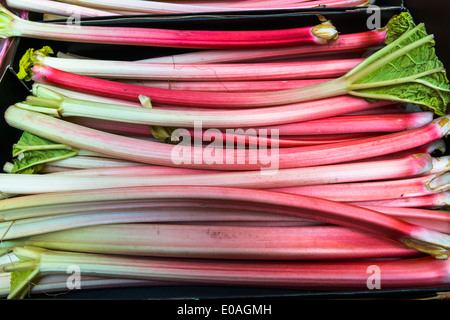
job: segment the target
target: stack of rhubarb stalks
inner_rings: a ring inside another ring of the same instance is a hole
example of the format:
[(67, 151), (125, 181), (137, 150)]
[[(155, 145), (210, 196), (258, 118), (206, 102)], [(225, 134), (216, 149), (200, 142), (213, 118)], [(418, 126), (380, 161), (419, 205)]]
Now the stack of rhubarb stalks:
[[(384, 28), (352, 33), (341, 33), (326, 16), (318, 16), (316, 26), (267, 30), (184, 30), (129, 27), (77, 26), (23, 20), (2, 7), (0, 33), (4, 38), (19, 37), (68, 42), (189, 49), (189, 52), (134, 61), (101, 59), (56, 51), (49, 47), (31, 48), (23, 56), (16, 76), (33, 86), (29, 96), (4, 109), (6, 123), (21, 133), (21, 139), (12, 146), (12, 156), (0, 173), (1, 294), (11, 299), (26, 298), (30, 293), (67, 291), (68, 277), (78, 271), (78, 289), (122, 286), (221, 285), (335, 292), (415, 288), (444, 288), (449, 286), (450, 214), (447, 210), (450, 176), (445, 136), (450, 132), (450, 117), (446, 115), (450, 89), (444, 67), (434, 53), (434, 38), (406, 12), (394, 16)], [(86, 0), (82, 17), (144, 13), (188, 12), (212, 10), (213, 6), (190, 2), (167, 5), (163, 10), (138, 7), (151, 1), (131, 1), (127, 10), (109, 0), (105, 7)], [(7, 1), (11, 7), (60, 16), (72, 1), (38, 1), (43, 7), (24, 7), (34, 1)], [(241, 0), (240, 8), (280, 8), (277, 2)], [(216, 11), (238, 10), (229, 3), (215, 3)], [(288, 8), (303, 8), (309, 1), (289, 1)], [(324, 1), (331, 6), (343, 1)]]

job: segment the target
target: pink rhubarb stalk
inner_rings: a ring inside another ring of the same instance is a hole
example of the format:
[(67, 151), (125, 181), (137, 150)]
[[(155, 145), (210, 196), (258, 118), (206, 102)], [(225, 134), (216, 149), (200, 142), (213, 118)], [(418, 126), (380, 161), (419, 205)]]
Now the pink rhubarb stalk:
[[(436, 170), (436, 161), (428, 154), (420, 154), (405, 158), (393, 160), (330, 165), (326, 166), (280, 169), (274, 174), (262, 175), (260, 171), (252, 171), (186, 174), (176, 174), (160, 175), (152, 175), (153, 167), (121, 167), (122, 173), (114, 175), (108, 174), (110, 170), (98, 169), (89, 175), (69, 175), (64, 173), (47, 175), (22, 175), (0, 174), (0, 190), (5, 193), (18, 194), (28, 194), (63, 191), (97, 189), (125, 187), (169, 185), (201, 185), (222, 186), (246, 188), (281, 188), (280, 191), (302, 194), (302, 190), (315, 190), (325, 188), (332, 190), (341, 188), (342, 183), (347, 183), (342, 189), (346, 191), (348, 182), (379, 180), (396, 179), (428, 173), (428, 176), (419, 178), (423, 189), (425, 181), (432, 189), (447, 187), (447, 183), (433, 187), (435, 183), (433, 179), (443, 179), (439, 176), (430, 177), (430, 170)], [(396, 188), (381, 188), (387, 193), (395, 194)], [(359, 182), (364, 186), (368, 183)], [(312, 186), (310, 187), (296, 187), (298, 186)], [(333, 188), (334, 183), (339, 185)], [(355, 200), (350, 197), (348, 201)], [(314, 189), (312, 185), (317, 185)]]
[(291, 213), (295, 216), (350, 228), (383, 236), (402, 242), (408, 246), (431, 255), (439, 259), (448, 259), (447, 251), (450, 246), (450, 236), (442, 233), (411, 224), (379, 212), (356, 206), (324, 199), (264, 190), (253, 189), (251, 193), (247, 189), (236, 188), (201, 186), (191, 186), (187, 188), (183, 186), (159, 186), (157, 187), (123, 188), (115, 188), (96, 190), (83, 191), (73, 191), (68, 193), (58, 192), (36, 198), (42, 203), (43, 199), (54, 199), (61, 203), (70, 199), (79, 199), (77, 201), (92, 199), (103, 200), (129, 197), (133, 194), (140, 193), (147, 199), (194, 199), (251, 202), (260, 204), (299, 208), (299, 210)]
[[(110, 224), (106, 224), (71, 227), (62, 230), (37, 233), (21, 238), (4, 239), (2, 243), (4, 248), (19, 246), (38, 246), (45, 249), (79, 252), (142, 256), (150, 256), (188, 258), (260, 260), (330, 260), (417, 257), (420, 253), (395, 241), (350, 229), (334, 226), (276, 227), (257, 227), (237, 226), (133, 223), (118, 223)], [(60, 222), (56, 216), (53, 220), (57, 230)]]
[[(268, 154), (261, 155), (259, 150), (239, 150), (243, 153), (232, 150), (232, 154), (224, 155), (219, 159), (204, 152), (203, 148), (183, 145), (169, 145), (156, 142), (119, 136), (84, 127), (45, 115), (11, 106), (5, 113), (5, 117), (8, 124), (16, 128), (44, 138), (76, 148), (99, 153), (120, 159), (165, 166), (174, 166), (181, 165), (189, 168), (216, 170), (257, 170), (263, 168), (274, 169), (264, 164), (267, 160)], [(277, 163), (277, 168), (288, 168), (313, 166), (351, 161), (384, 155), (415, 148), (441, 138), (447, 135), (450, 123), (448, 117), (441, 117), (420, 128), (369, 138), (332, 144), (325, 146), (312, 146), (289, 148), (281, 148), (272, 160)], [(179, 162), (180, 152), (183, 161)]]
[(424, 227), (435, 230), (445, 233), (450, 233), (450, 212), (448, 211), (435, 209), (403, 207), (370, 206), (363, 206), (366, 208), (387, 214), (398, 218), (416, 225), (424, 226)]
[(320, 185), (302, 186), (286, 188), (276, 188), (274, 191), (305, 195), (308, 196), (325, 198), (329, 200), (347, 202), (364, 201), (406, 198), (424, 196), (432, 194), (439, 193), (449, 190), (450, 184), (450, 172), (441, 173), (405, 179), (396, 179), (383, 181), (346, 183), (331, 185)]
[[(277, 142), (280, 147), (291, 147), (301, 145), (321, 144), (338, 142), (349, 139), (355, 139), (369, 137), (366, 133), (373, 133), (377, 134), (402, 131), (418, 128), (432, 121), (433, 117), (433, 113), (429, 112), (421, 113), (350, 116), (334, 117), (288, 124), (282, 124), (275, 126), (258, 127), (253, 129), (256, 135), (249, 134), (252, 128), (243, 129), (243, 134), (235, 134), (223, 132), (223, 141), (246, 140), (245, 144), (254, 144), (258, 145), (260, 140), (266, 140), (266, 145), (270, 147), (272, 138), (263, 139), (264, 133), (266, 135), (275, 132), (281, 137)], [(65, 120), (87, 127), (112, 133), (128, 136), (152, 136), (149, 126), (141, 124), (132, 124), (106, 120), (77, 117), (69, 117)], [(212, 133), (207, 130), (203, 130), (201, 134), (193, 130), (188, 130), (184, 132), (194, 138), (198, 138), (204, 141), (212, 141), (211, 138), (217, 136), (216, 132)]]
[(345, 115), (338, 117), (333, 117), (295, 123), (285, 124), (274, 126), (270, 126), (255, 128), (256, 130), (265, 129), (267, 130), (278, 129), (280, 136), (289, 135), (316, 135), (339, 134), (343, 134), (367, 132), (394, 132), (418, 128), (423, 126), (432, 121), (434, 116), (432, 112), (410, 112), (412, 113), (361, 115), (355, 115), (351, 116)]
[[(371, 103), (361, 98), (344, 96), (269, 108), (263, 108), (232, 110), (201, 110), (154, 108), (149, 103), (151, 99), (143, 95), (139, 95), (139, 100), (145, 108), (126, 106), (119, 104), (89, 101), (67, 98), (45, 88), (41, 88), (35, 92), (41, 96), (36, 97), (32, 96), (27, 97), (27, 104), (17, 102), (16, 106), (26, 108), (39, 107), (47, 107), (50, 114), (65, 117), (84, 117), (138, 124), (153, 125), (166, 127), (185, 128), (183, 127), (194, 128), (200, 123), (202, 127), (218, 129), (227, 128), (252, 128), (270, 125), (276, 125), (313, 120), (344, 114), (355, 111), (376, 108), (391, 105), (392, 101), (383, 101)], [(40, 108), (39, 112), (45, 110)]]
[[(299, 218), (291, 211), (298, 211), (299, 208), (261, 205), (253, 203), (192, 200), (152, 200), (131, 199), (127, 200), (91, 201), (78, 203), (56, 204), (45, 204), (34, 206), (28, 206), (2, 210), (1, 221), (8, 222), (4, 224), (9, 233), (12, 227), (17, 227), (16, 223), (29, 219), (72, 214), (104, 215), (130, 212), (130, 219), (141, 218), (135, 213), (144, 213), (146, 221), (157, 223), (171, 223), (217, 225), (281, 226), (306, 226), (321, 225), (322, 223), (314, 220)], [(449, 212), (434, 209), (402, 207), (393, 207), (366, 205), (365, 208), (387, 214), (410, 223), (446, 233), (450, 226), (449, 221)], [(34, 199), (26, 195), (25, 198), (19, 198), (12, 201), (24, 199)], [(48, 220), (50, 227), (54, 227), (52, 220)], [(34, 232), (34, 228), (29, 229)]]

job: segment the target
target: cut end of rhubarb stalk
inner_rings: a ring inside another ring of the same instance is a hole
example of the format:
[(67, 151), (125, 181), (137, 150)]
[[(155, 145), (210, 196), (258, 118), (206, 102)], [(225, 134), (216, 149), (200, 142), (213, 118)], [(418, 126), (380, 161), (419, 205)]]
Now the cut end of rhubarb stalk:
[[(151, 133), (153, 137), (164, 143), (176, 144), (180, 142), (180, 140), (179, 139), (175, 139), (171, 136), (173, 136), (173, 129), (164, 127), (162, 126), (149, 126), (150, 128)], [(143, 95), (139, 95), (139, 100), (143, 108), (153, 108), (151, 101), (151, 99), (147, 96)]]
[(338, 31), (337, 30), (334, 26), (329, 20), (323, 19), (323, 17), (320, 17), (322, 23), (313, 27), (311, 33), (317, 38), (321, 41), (323, 41), (328, 42), (337, 40), (339, 37)]
[(440, 246), (431, 244), (430, 243), (415, 239), (411, 238), (403, 239), (403, 243), (407, 246), (414, 249), (419, 251), (430, 255), (437, 259), (442, 260), (447, 260), (449, 255), (449, 250)]
[(40, 54), (45, 55), (53, 54), (53, 50), (49, 47), (45, 45), (42, 49), (36, 50), (31, 48), (26, 51), (26, 52), (21, 59), (19, 63), (19, 72), (17, 73), (17, 77), (26, 81), (30, 81), (31, 77), (32, 69), (35, 63), (38, 62), (38, 57), (37, 59), (36, 54)]
[(426, 186), (430, 191), (435, 192), (435, 193), (448, 191), (450, 188), (450, 172), (445, 172), (443, 173), (439, 173), (433, 176), (430, 180), (426, 182)]
[(0, 5), (0, 38), (6, 39), (7, 38), (16, 36), (20, 36), (20, 33), (17, 33), (10, 25), (13, 21), (14, 20), (20, 19), (20, 18), (16, 16), (2, 5)]
[(450, 156), (444, 156), (440, 157), (436, 157), (432, 158), (432, 166), (433, 168), (428, 172), (432, 174), (443, 173), (449, 171), (450, 167)]

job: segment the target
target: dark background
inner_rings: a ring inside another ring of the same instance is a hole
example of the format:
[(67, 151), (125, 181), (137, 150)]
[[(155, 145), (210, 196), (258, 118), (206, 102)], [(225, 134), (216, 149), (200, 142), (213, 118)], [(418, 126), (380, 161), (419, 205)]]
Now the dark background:
[(416, 23), (420, 22), (424, 22), (426, 25), (428, 33), (434, 33), (436, 40), (436, 53), (440, 59), (448, 69), (450, 65), (450, 8), (450, 1), (444, 0), (405, 0), (404, 5), (411, 13), (415, 19)]

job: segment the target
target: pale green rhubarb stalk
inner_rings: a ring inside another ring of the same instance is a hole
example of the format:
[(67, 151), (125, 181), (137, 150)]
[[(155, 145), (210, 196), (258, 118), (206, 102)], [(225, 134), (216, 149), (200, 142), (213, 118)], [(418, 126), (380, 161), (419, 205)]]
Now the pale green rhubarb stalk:
[[(364, 110), (391, 105), (395, 103), (386, 99), (375, 103), (370, 103), (361, 98), (346, 96), (336, 97), (313, 101), (267, 108), (260, 108), (232, 110), (221, 109), (207, 110), (180, 110), (155, 106), (151, 108), (135, 107), (109, 103), (89, 101), (65, 97), (54, 92), (50, 93), (48, 89), (42, 88), (37, 92), (40, 96), (29, 96), (26, 101), (17, 103), (17, 107), (60, 117), (79, 117), (99, 119), (134, 124), (162, 126), (180, 128), (187, 127), (191, 128), (201, 121), (203, 128), (230, 128), (257, 127), (269, 125), (275, 125), (319, 119)], [(139, 95), (139, 100), (143, 106), (148, 101), (153, 102), (151, 98), (143, 95)]]
[(435, 54), (433, 35), (428, 35), (423, 24), (415, 26), (410, 15), (406, 13), (402, 13), (391, 20), (387, 27), (386, 46), (371, 55), (346, 74), (333, 80), (305, 87), (294, 89), (258, 92), (203, 92), (155, 88), (121, 83), (69, 73), (36, 63), (31, 67), (31, 71), (20, 76), (34, 81), (86, 93), (137, 102), (140, 95), (149, 96), (155, 105), (159, 104), (203, 108), (249, 108), (299, 104), (305, 102), (345, 95), (351, 95), (368, 99), (397, 101), (418, 104), (442, 116), (446, 113), (446, 107), (450, 99), (450, 88), (444, 67)]
[(237, 188), (202, 186), (160, 186), (156, 187), (121, 188), (81, 191), (73, 191), (68, 193), (58, 192), (5, 199), (0, 202), (3, 211), (8, 207), (13, 208), (50, 204), (93, 201), (122, 200), (136, 198), (151, 200), (173, 199), (196, 200), (216, 200), (236, 202), (244, 202), (272, 206), (292, 207), (298, 209), (285, 214), (350, 228), (383, 236), (403, 243), (408, 246), (433, 256), (439, 259), (447, 259), (450, 242), (449, 235), (411, 224), (379, 212), (356, 206), (324, 199), (264, 190), (254, 189), (250, 192), (246, 189)]
[[(175, 282), (150, 281), (129, 279), (112, 278), (93, 276), (87, 276), (79, 279), (82, 290), (92, 289), (109, 288), (113, 288), (145, 286), (170, 286), (176, 284)], [(56, 297), (61, 294), (64, 294), (70, 291), (67, 285), (68, 277), (65, 275), (54, 274), (52, 275), (42, 275), (37, 281), (30, 283), (27, 289), (22, 292), (20, 297), (18, 296), (15, 298), (27, 298), (38, 293)], [(0, 273), (0, 297), (5, 298), (10, 294), (11, 285), (14, 286), (14, 280), (17, 276), (17, 274), (2, 272), (4, 273)], [(21, 262), (13, 253), (10, 253), (0, 256), (0, 267), (6, 264)], [(75, 288), (71, 290), (79, 290)]]
[[(181, 283), (162, 281), (151, 281), (103, 277), (93, 276), (85, 276), (79, 279), (82, 290), (113, 288), (146, 287), (154, 287), (161, 286), (166, 287), (176, 285), (182, 285), (185, 283)], [(37, 280), (37, 283), (30, 284), (28, 290), (21, 291), (21, 296), (17, 296), (16, 299), (23, 299), (31, 297), (38, 294), (44, 294), (49, 297), (58, 297), (59, 295), (67, 293), (71, 290), (80, 290), (78, 289), (68, 289), (67, 282), (68, 278), (67, 275), (59, 274), (54, 274), (50, 275), (44, 275)], [(12, 273), (0, 273), (0, 297), (7, 298), (11, 292), (11, 281), (17, 276), (12, 276)]]
[(169, 224), (135, 223), (116, 223), (94, 226), (84, 226), (53, 232), (47, 232), (1, 242), (4, 249), (25, 246), (32, 246), (55, 250), (139, 256), (152, 256), (186, 258), (223, 259), (264, 260), (338, 260), (349, 259), (394, 258), (418, 256), (422, 254), (395, 241), (345, 228), (334, 226), (317, 226), (273, 227), (241, 226)]
[(43, 0), (6, 0), (5, 3), (8, 8), (23, 10), (31, 12), (48, 13), (64, 16), (68, 17), (74, 14), (78, 14), (80, 18), (87, 17), (115, 16), (119, 14), (110, 12), (77, 5), (73, 4), (68, 4), (55, 1)]
[[(102, 189), (124, 187), (175, 185), (203, 185), (248, 188), (274, 188), (286, 192), (302, 192), (302, 190), (319, 189), (327, 185), (327, 190), (342, 189), (348, 190), (347, 185), (351, 182), (366, 185), (368, 181), (385, 181), (391, 179), (404, 179), (419, 175), (427, 176), (419, 179), (422, 186), (427, 186), (436, 193), (449, 185), (447, 176), (442, 174), (450, 164), (449, 158), (436, 159), (427, 154), (418, 154), (409, 157), (391, 160), (343, 164), (338, 164), (326, 166), (308, 167), (277, 170), (276, 174), (262, 175), (260, 171), (223, 172), (203, 173), (196, 171), (186, 175), (183, 169), (178, 175), (179, 168), (163, 175), (155, 175), (153, 167), (138, 166), (134, 167), (120, 167), (122, 173), (118, 174), (109, 169), (104, 170), (98, 169), (86, 174), (48, 174), (32, 175), (0, 173), (0, 190), (5, 193), (12, 194), (32, 194), (49, 192)], [(391, 194), (399, 194), (393, 190)]]
[(372, 284), (369, 273), (373, 272), (374, 265), (380, 269), (380, 283), (383, 288), (407, 288), (448, 284), (449, 279), (448, 260), (438, 260), (427, 257), (410, 259), (370, 260), (332, 262), (256, 261), (197, 259), (160, 258), (146, 257), (129, 257), (113, 255), (94, 254), (44, 250), (35, 247), (21, 248), (17, 247), (13, 252), (22, 262), (9, 265), (3, 267), (4, 272), (21, 271), (15, 279), (8, 298), (13, 299), (22, 296), (24, 290), (27, 290), (29, 282), (45, 274), (58, 274), (65, 273), (68, 267), (75, 265), (80, 267), (82, 277), (90, 275), (149, 280), (164, 280), (180, 282), (215, 285), (230, 285), (300, 289), (331, 290), (367, 289), (369, 284)]

